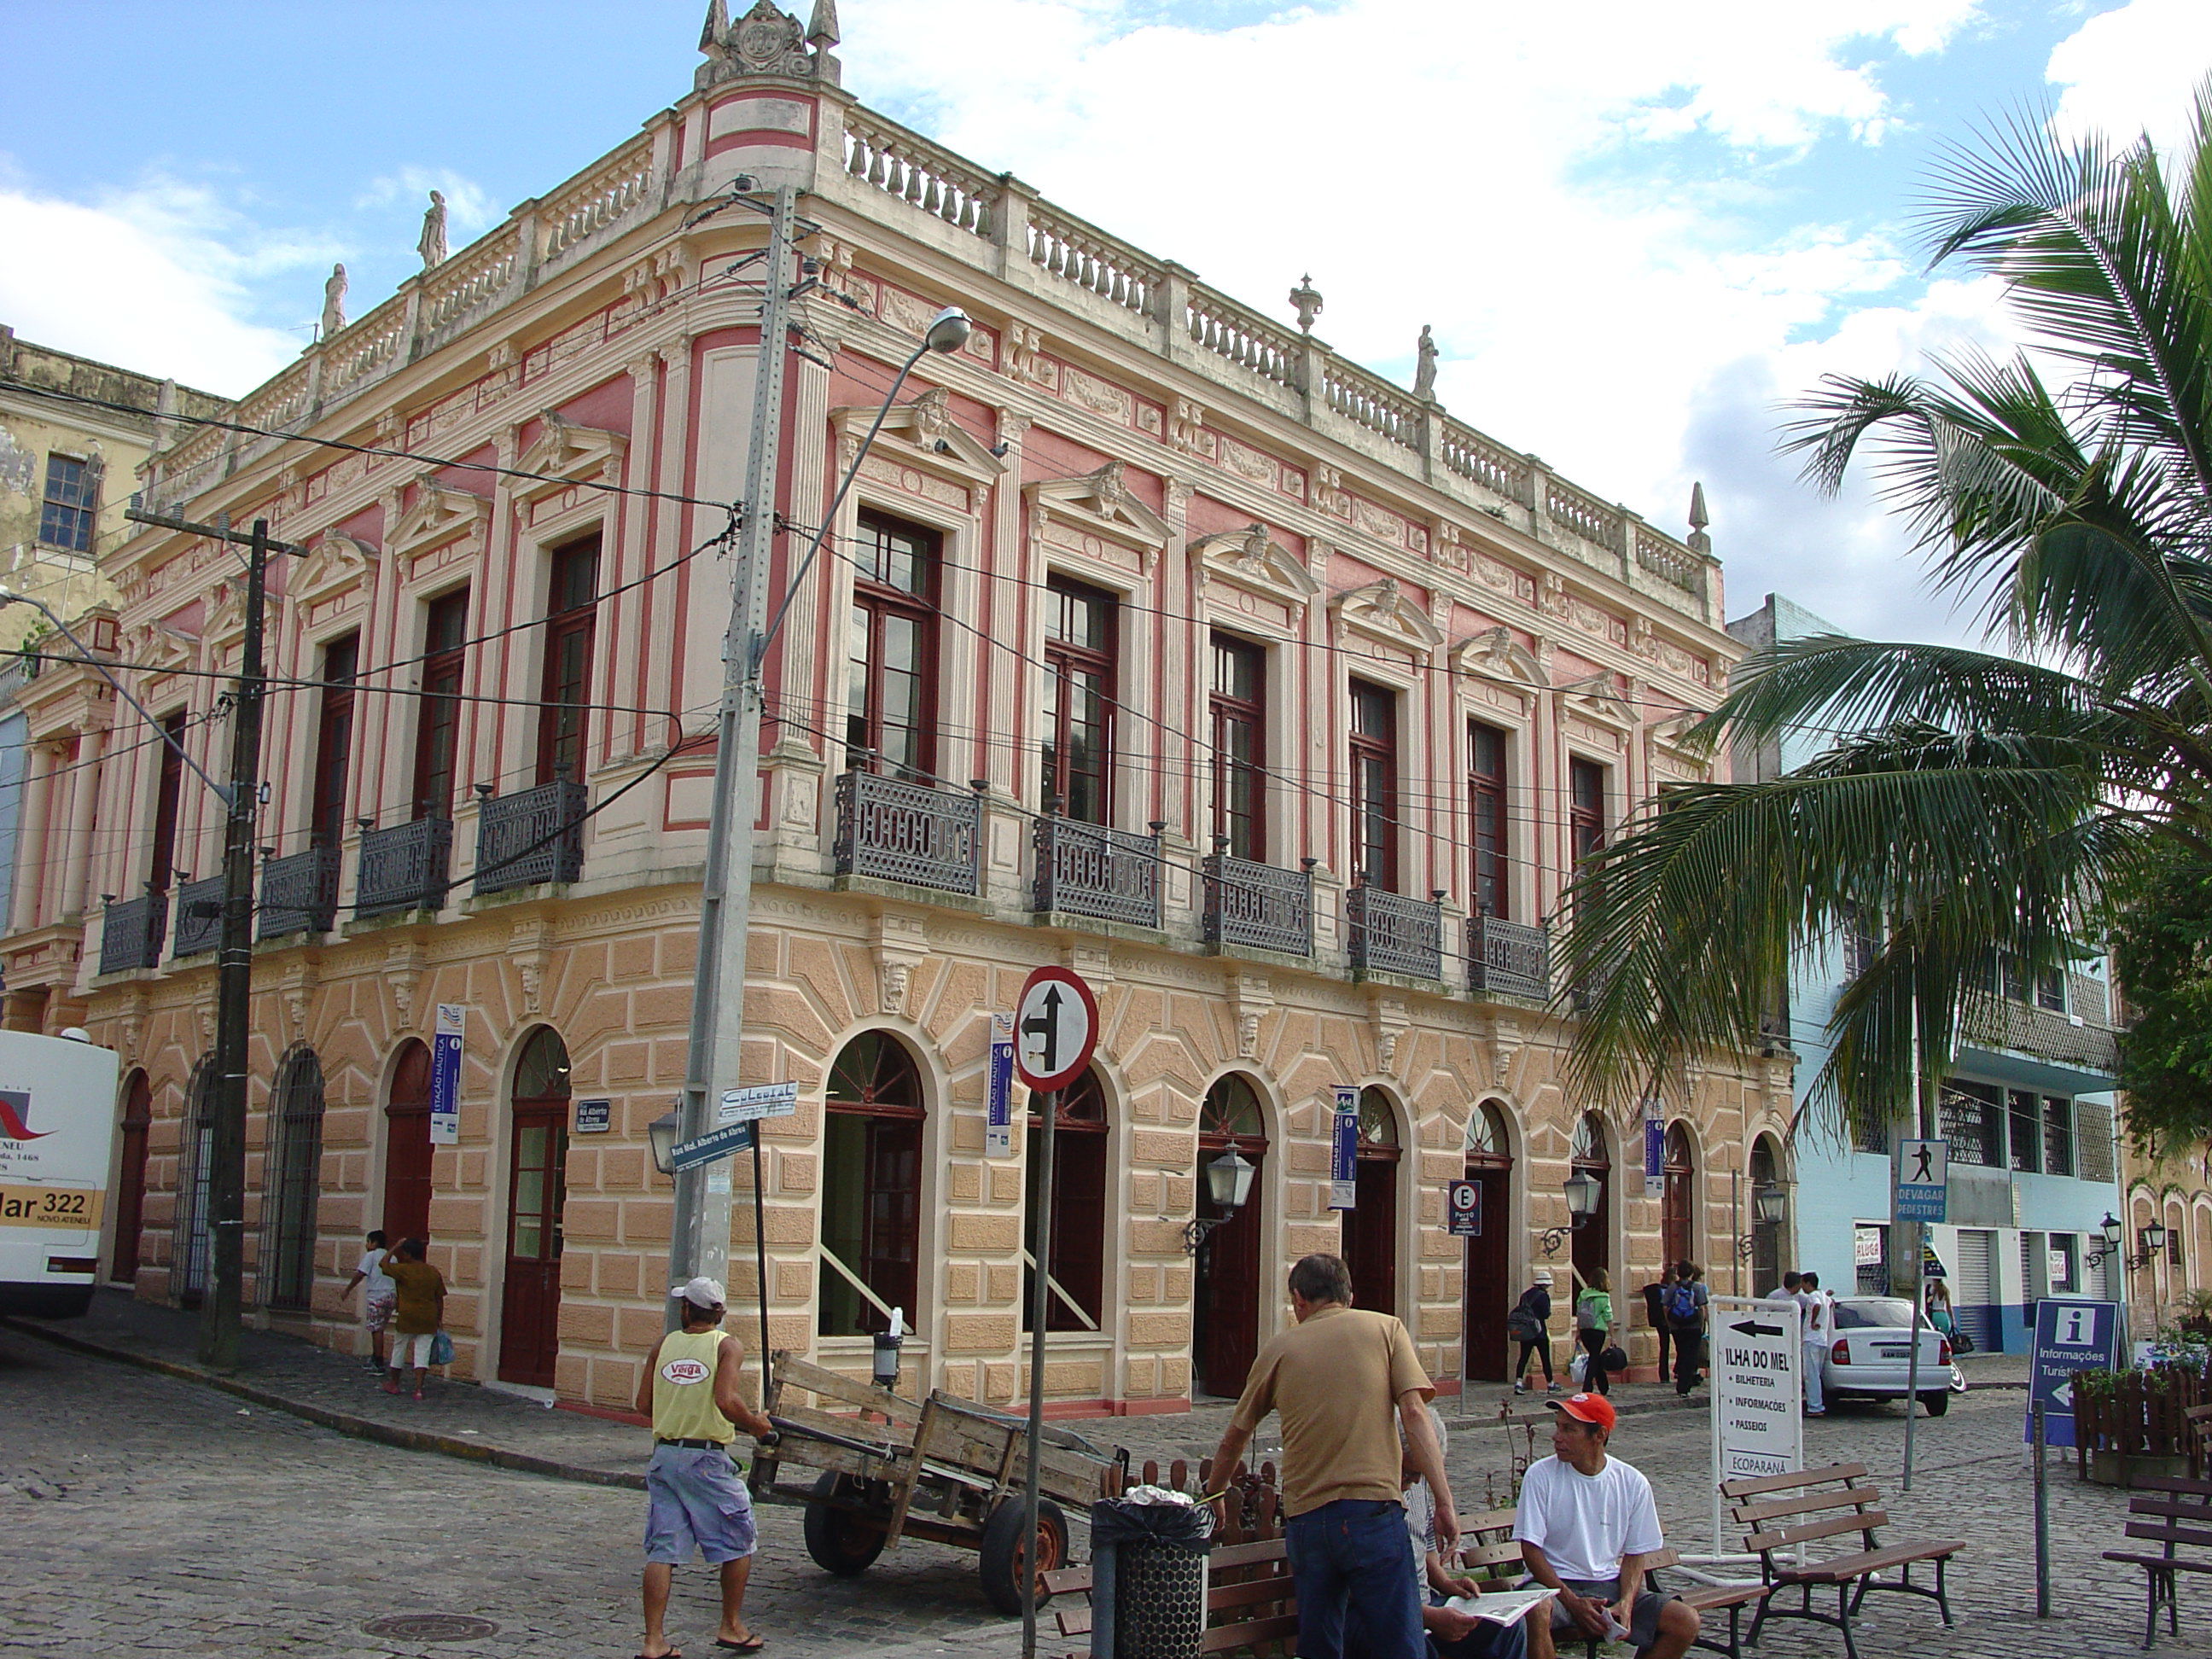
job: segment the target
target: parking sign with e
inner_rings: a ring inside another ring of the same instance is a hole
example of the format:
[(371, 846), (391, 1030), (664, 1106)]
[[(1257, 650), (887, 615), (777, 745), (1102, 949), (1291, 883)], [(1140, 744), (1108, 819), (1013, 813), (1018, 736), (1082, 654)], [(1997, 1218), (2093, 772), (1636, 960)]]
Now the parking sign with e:
[(1481, 1233), (1481, 1188), (1478, 1182), (1468, 1180), (1454, 1180), (1448, 1184), (1446, 1212), (1448, 1234), (1454, 1237), (1479, 1237)]

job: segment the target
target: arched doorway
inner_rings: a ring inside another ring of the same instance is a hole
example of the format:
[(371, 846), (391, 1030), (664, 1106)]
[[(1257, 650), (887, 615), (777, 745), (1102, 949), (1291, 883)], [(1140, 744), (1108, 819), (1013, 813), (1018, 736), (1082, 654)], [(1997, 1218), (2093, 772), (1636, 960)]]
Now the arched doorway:
[[(1096, 1070), (1088, 1069), (1076, 1081), (1055, 1094), (1052, 1243), (1047, 1331), (1097, 1331), (1101, 1328), (1106, 1238), (1109, 1127), (1104, 1091)], [(1025, 1175), (1024, 1246), (1030, 1254), (1024, 1268), (1022, 1312), (1023, 1330), (1034, 1329), (1030, 1316), (1038, 1163), (1031, 1157)], [(1032, 1092), (1028, 1133), (1041, 1133), (1042, 1125), (1038, 1096)]]
[(1670, 1264), (1699, 1260), (1699, 1231), (1694, 1224), (1695, 1195), (1695, 1152), (1686, 1123), (1677, 1119), (1667, 1127), (1663, 1144), (1663, 1183), (1661, 1231), (1663, 1262)]
[(195, 1067), (186, 1095), (181, 1127), (174, 1216), (172, 1232), (172, 1294), (183, 1306), (197, 1307), (208, 1285), (211, 1251), (210, 1194), (216, 1086), (216, 1062), (212, 1055), (204, 1055)]
[(1373, 1311), (1398, 1316), (1396, 1291), (1398, 1257), (1398, 1185), (1401, 1153), (1395, 1113), (1387, 1093), (1371, 1085), (1360, 1091), (1353, 1209), (1341, 1215), (1341, 1255), (1348, 1266), (1357, 1305)]
[(1264, 1160), (1267, 1146), (1259, 1098), (1249, 1079), (1231, 1073), (1215, 1082), (1202, 1101), (1199, 1123), (1196, 1213), (1206, 1219), (1221, 1215), (1208, 1193), (1203, 1166), (1231, 1148), (1255, 1167), (1249, 1198), (1243, 1208), (1209, 1233), (1198, 1255), (1194, 1278), (1194, 1386), (1199, 1392), (1231, 1398), (1240, 1394), (1256, 1352), (1261, 1289), (1259, 1281)]
[(380, 1224), (394, 1248), (406, 1237), (428, 1237), (432, 1192), (433, 1151), (430, 1134), (433, 1064), (430, 1048), (420, 1041), (410, 1037), (402, 1047), (394, 1070), (385, 1115), (386, 1139)]
[(109, 1279), (126, 1285), (134, 1284), (141, 1260), (146, 1181), (151, 1121), (151, 1086), (147, 1073), (136, 1068), (125, 1084), (118, 1125), (120, 1152), (118, 1175), (116, 1217)]
[(1600, 1114), (1589, 1111), (1578, 1121), (1573, 1140), (1571, 1160), (1572, 1169), (1590, 1176), (1599, 1183), (1599, 1197), (1591, 1216), (1572, 1233), (1571, 1260), (1577, 1291), (1600, 1269), (1609, 1269), (1613, 1199), (1613, 1163), (1607, 1127)]
[(1749, 1230), (1753, 1239), (1751, 1295), (1762, 1296), (1779, 1286), (1783, 1272), (1784, 1243), (1786, 1214), (1770, 1222), (1760, 1218), (1757, 1195), (1768, 1186), (1779, 1186), (1782, 1165), (1777, 1144), (1772, 1136), (1762, 1133), (1754, 1140), (1748, 1161), (1749, 1199)]
[(571, 1089), (569, 1058), (563, 1042), (550, 1027), (540, 1027), (525, 1042), (512, 1082), (509, 1206), (501, 1310), (499, 1375), (503, 1381), (540, 1387), (554, 1386), (559, 1342), (558, 1327), (566, 1155)]
[(897, 1037), (879, 1030), (857, 1035), (836, 1057), (827, 1087), (820, 1225), (823, 1250), (817, 1304), (817, 1334), (824, 1336), (856, 1336), (887, 1330), (890, 1309), (900, 1309), (909, 1329), (920, 1324), (918, 1307), (922, 1134), (926, 1115), (921, 1079), (915, 1059)]
[(272, 1145), (267, 1164), (266, 1248), (263, 1270), (268, 1304), (278, 1310), (307, 1310), (312, 1305), (325, 1100), (324, 1078), (313, 1050), (301, 1047), (281, 1066), (272, 1107)]
[(1503, 1381), (1510, 1376), (1510, 1355), (1505, 1318), (1518, 1291), (1509, 1278), (1511, 1268), (1508, 1249), (1512, 1161), (1510, 1140), (1502, 1112), (1493, 1102), (1480, 1102), (1470, 1115), (1464, 1141), (1465, 1177), (1479, 1187), (1480, 1231), (1466, 1241), (1464, 1298), (1464, 1376), (1469, 1380)]

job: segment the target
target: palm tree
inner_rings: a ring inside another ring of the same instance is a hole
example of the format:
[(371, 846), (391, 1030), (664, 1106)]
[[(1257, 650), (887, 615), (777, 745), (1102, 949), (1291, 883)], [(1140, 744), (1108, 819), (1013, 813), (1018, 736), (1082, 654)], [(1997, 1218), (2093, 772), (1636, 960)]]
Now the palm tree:
[(1816, 1096), (1854, 1119), (1887, 1119), (1947, 1065), (1992, 952), (2008, 953), (2029, 974), (2053, 969), (2166, 858), (2212, 858), (2212, 82), (2171, 170), (2151, 144), (2057, 140), (2041, 119), (2015, 118), (1940, 169), (1926, 222), (1936, 263), (1999, 277), (2030, 344), (2008, 361), (1960, 351), (1922, 376), (1831, 380), (1802, 403), (1787, 439), (1814, 484), (1832, 493), (1862, 455), (1928, 558), (1936, 589), (1973, 602), (2008, 653), (1822, 636), (1776, 646), (1745, 663), (1698, 735), (1706, 743), (1770, 740), (1790, 730), (1836, 733), (1826, 752), (1771, 781), (1685, 786), (1585, 866), (1574, 884), (1561, 957), (1583, 1016), (1572, 1064), (1579, 1085), (1617, 1102), (1678, 1073), (1701, 1051), (1742, 1049), (1784, 993), (1791, 954), (1855, 924), (1878, 923), (1879, 947), (1838, 1002)]

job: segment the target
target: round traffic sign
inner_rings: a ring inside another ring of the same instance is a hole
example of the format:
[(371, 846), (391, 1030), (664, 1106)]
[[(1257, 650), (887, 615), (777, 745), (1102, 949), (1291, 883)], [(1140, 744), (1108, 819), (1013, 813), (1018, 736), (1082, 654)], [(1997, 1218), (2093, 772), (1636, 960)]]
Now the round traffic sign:
[(1467, 1181), (1455, 1181), (1449, 1183), (1449, 1200), (1453, 1211), (1462, 1212), (1473, 1212), (1479, 1201), (1479, 1191), (1474, 1182)]
[(1033, 1091), (1048, 1091), (1063, 1088), (1079, 1076), (1091, 1060), (1096, 1046), (1099, 1021), (1095, 997), (1085, 981), (1071, 969), (1055, 965), (1036, 969), (1024, 982), (1018, 1006), (1015, 1024), (1015, 1066), (1021, 1080)]

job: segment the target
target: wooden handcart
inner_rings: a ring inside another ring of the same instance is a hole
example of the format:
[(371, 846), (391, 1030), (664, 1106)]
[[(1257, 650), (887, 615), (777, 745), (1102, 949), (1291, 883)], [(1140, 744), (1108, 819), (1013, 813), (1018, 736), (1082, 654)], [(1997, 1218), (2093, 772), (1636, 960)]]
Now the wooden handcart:
[[(1046, 1425), (1040, 1463), (1040, 1499), (1034, 1551), (1023, 1548), (1027, 1422), (935, 1391), (920, 1404), (777, 1351), (764, 1407), (779, 1436), (757, 1458), (750, 1482), (757, 1500), (804, 1504), (804, 1534), (809, 1554), (824, 1571), (844, 1577), (866, 1571), (884, 1548), (910, 1536), (977, 1551), (983, 1591), (994, 1607), (1008, 1615), (1020, 1613), (1022, 1571), (1055, 1571), (1069, 1562), (1067, 1505), (1085, 1520), (1107, 1473), (1120, 1463), (1067, 1431)], [(813, 1478), (787, 1480), (787, 1465), (813, 1472)], [(816, 1396), (813, 1407), (797, 1402), (801, 1393)]]

